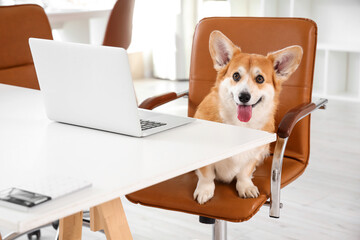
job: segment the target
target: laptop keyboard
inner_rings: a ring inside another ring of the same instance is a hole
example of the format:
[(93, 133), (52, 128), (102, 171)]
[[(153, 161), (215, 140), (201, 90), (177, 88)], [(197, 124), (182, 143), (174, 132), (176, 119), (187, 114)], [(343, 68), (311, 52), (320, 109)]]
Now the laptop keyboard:
[(140, 119), (141, 127), (141, 128), (143, 131), (146, 130), (162, 126), (166, 125), (166, 123), (157, 122), (153, 121), (151, 121)]

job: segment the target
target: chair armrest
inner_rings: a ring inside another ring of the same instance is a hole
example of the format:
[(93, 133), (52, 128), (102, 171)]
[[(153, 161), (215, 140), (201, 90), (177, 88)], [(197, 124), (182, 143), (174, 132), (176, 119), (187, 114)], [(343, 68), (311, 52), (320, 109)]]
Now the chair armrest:
[(186, 96), (188, 95), (188, 91), (186, 91), (184, 92), (177, 93), (173, 92), (165, 93), (163, 94), (148, 98), (142, 102), (139, 106), (139, 108), (141, 108), (151, 110), (168, 102), (172, 101), (181, 97)]
[(326, 104), (329, 101), (326, 99), (320, 99), (315, 103), (303, 104), (296, 107), (287, 112), (281, 121), (278, 128), (277, 135), (282, 138), (286, 138), (290, 136), (291, 133), (293, 128), (296, 124), (300, 120), (308, 115), (315, 110), (320, 108), (324, 108)]
[(278, 136), (274, 151), (272, 164), (271, 175), (271, 187), (270, 210), (270, 217), (279, 218), (281, 205), (280, 200), (281, 178), (281, 174), (284, 154), (288, 138), (297, 122), (311, 113), (315, 110), (321, 108), (325, 109), (325, 106), (328, 101), (327, 99), (321, 99), (316, 102), (308, 104), (303, 104), (290, 110), (291, 111), (287, 112), (281, 121), (277, 132), (277, 136)]

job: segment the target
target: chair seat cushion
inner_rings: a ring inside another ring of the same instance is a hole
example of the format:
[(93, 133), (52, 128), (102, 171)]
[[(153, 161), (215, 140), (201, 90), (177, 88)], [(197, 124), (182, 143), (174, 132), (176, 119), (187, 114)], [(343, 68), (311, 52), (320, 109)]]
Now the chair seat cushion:
[[(269, 156), (260, 167), (259, 166), (254, 174), (253, 182), (258, 188), (261, 195), (257, 198), (242, 199), (238, 195), (235, 186), (235, 180), (230, 184), (216, 182), (216, 186), (214, 196), (210, 201), (202, 205), (198, 204), (193, 198), (193, 193), (196, 187), (197, 181), (197, 177), (195, 173), (191, 172), (166, 181), (147, 188), (133, 193), (126, 196), (131, 202), (153, 207), (199, 215), (212, 218), (235, 222), (240, 222), (248, 220), (254, 215), (267, 200), (270, 196), (270, 174), (271, 170), (272, 156)], [(296, 179), (305, 169), (305, 164), (295, 159), (284, 157), (282, 176), (282, 187)]]

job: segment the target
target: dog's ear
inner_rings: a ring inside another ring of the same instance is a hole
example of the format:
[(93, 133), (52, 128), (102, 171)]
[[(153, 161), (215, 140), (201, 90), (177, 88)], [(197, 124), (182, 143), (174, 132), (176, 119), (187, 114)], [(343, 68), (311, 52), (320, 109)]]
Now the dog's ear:
[(228, 39), (224, 34), (219, 31), (215, 30), (210, 35), (209, 42), (209, 46), (210, 54), (212, 58), (214, 66), (214, 68), (218, 71), (229, 63), (234, 53), (235, 49), (241, 50), (240, 49), (240, 48), (234, 45), (231, 40)]
[(303, 51), (301, 47), (297, 45), (294, 45), (275, 52), (269, 53), (266, 58), (270, 59), (273, 63), (274, 70), (275, 72), (276, 78), (282, 82), (288, 79), (293, 72), (297, 69), (301, 61), (303, 53)]

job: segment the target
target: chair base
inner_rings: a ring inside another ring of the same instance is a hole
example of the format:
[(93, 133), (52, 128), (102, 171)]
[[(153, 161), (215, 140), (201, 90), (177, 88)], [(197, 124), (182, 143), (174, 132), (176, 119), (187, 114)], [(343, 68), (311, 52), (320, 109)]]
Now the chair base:
[(202, 216), (199, 216), (199, 222), (205, 224), (213, 224), (215, 223), (215, 219)]
[(213, 227), (213, 240), (227, 240), (227, 222), (223, 220), (220, 220), (216, 219), (214, 224)]
[(28, 235), (28, 239), (34, 239), (33, 236), (37, 237), (36, 238), (36, 239), (40, 239), (40, 234), (41, 236), (40, 229), (48, 226), (51, 224), (47, 224), (42, 226), (41, 226), (37, 228), (29, 230), (29, 231), (19, 233), (17, 232), (12, 232), (6, 235), (2, 238), (0, 238), (0, 239), (5, 240), (11, 240), (16, 239), (24, 235)]
[(206, 217), (200, 216), (199, 217), (199, 222), (205, 224), (213, 224), (213, 234), (212, 239), (215, 240), (227, 240), (227, 222), (223, 220), (220, 220)]

